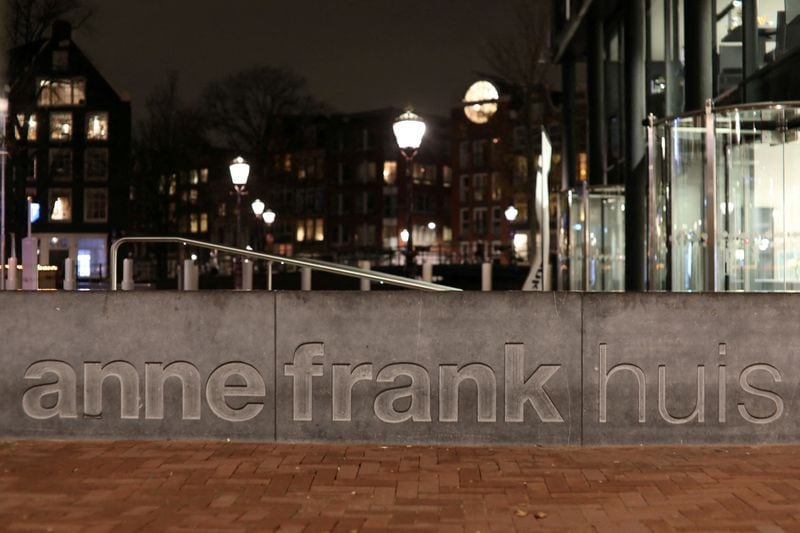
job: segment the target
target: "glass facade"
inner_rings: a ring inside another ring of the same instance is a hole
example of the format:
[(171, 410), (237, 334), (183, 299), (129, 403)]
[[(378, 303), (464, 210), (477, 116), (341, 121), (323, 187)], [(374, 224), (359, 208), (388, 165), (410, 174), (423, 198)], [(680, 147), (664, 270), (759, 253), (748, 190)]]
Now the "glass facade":
[(658, 209), (650, 211), (651, 234), (650, 273), (669, 265), (668, 274), (655, 277), (650, 285), (651, 289), (679, 291), (800, 291), (800, 211), (792, 208), (792, 199), (800, 198), (800, 176), (791, 171), (800, 164), (800, 108), (771, 104), (722, 108), (712, 111), (708, 121), (704, 115), (679, 118), (653, 126), (654, 142), (651, 146), (650, 155), (654, 176), (652, 197), (658, 198)]
[[(582, 191), (569, 190), (566, 196), (566, 215), (563, 219), (564, 227), (558, 232), (564, 242), (559, 243), (558, 249), (568, 257), (560, 257), (560, 264), (568, 263), (568, 290), (606, 291), (623, 291), (625, 279), (625, 208), (624, 191), (622, 187), (590, 187), (587, 199)], [(584, 283), (584, 275), (588, 276)], [(584, 257), (589, 259), (584, 263)]]

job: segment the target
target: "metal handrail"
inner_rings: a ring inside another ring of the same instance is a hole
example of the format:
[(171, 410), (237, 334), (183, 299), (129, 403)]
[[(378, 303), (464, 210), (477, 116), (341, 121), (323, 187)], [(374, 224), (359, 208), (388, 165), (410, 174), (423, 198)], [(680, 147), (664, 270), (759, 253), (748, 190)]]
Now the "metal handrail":
[(329, 262), (310, 259), (299, 259), (264, 253), (222, 245), (215, 244), (179, 237), (141, 237), (123, 237), (112, 243), (110, 251), (111, 255), (110, 276), (111, 290), (117, 291), (117, 257), (119, 248), (123, 244), (136, 242), (145, 243), (171, 243), (188, 245), (251, 258), (308, 268), (314, 270), (374, 281), (391, 285), (412, 289), (441, 292), (462, 291), (458, 288), (362, 269)]

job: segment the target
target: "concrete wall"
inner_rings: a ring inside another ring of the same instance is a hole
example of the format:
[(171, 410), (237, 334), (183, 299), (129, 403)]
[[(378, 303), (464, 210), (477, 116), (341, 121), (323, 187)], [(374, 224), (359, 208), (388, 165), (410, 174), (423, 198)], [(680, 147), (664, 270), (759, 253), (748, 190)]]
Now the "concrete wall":
[(798, 372), (792, 349), (800, 344), (800, 300), (794, 295), (723, 295), (515, 293), (469, 293), (435, 294), (413, 292), (307, 293), (0, 293), (0, 364), (0, 437), (95, 438), (216, 438), (292, 441), (364, 441), (406, 443), (443, 443), (590, 444), (799, 442), (800, 438), (795, 413)]

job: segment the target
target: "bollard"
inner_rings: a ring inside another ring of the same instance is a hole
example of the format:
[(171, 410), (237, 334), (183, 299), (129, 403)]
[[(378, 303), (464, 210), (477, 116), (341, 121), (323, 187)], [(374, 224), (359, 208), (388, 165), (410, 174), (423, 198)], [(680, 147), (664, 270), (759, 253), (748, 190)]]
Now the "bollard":
[(181, 267), (182, 279), (182, 290), (187, 291), (192, 291), (192, 271), (193, 261), (190, 259), (184, 259), (182, 269)]
[(176, 269), (177, 290), (184, 290), (183, 273), (183, 269), (181, 265), (180, 264), (176, 266)]
[(309, 267), (301, 267), (301, 291), (310, 291), (312, 287), (312, 283), (311, 270)]
[(254, 263), (248, 259), (244, 259), (242, 263), (242, 283), (241, 290), (247, 291), (251, 291), (253, 288), (253, 269)]
[(481, 291), (492, 291), (492, 263), (486, 262), (481, 264)]
[(23, 264), (22, 281), (22, 289), (35, 291), (39, 289), (38, 270), (38, 237), (27, 237), (22, 240), (22, 260)]
[[(371, 287), (371, 280), (362, 278), (360, 280), (360, 291), (370, 291)], [(364, 270), (370, 270), (371, 266), (370, 261), (366, 260), (358, 261), (358, 267)]]
[(64, 264), (64, 273), (63, 290), (68, 291), (72, 291), (76, 290), (75, 266), (74, 262), (71, 258), (67, 257)]
[(17, 265), (18, 263), (17, 258), (12, 256), (8, 260), (8, 273), (6, 285), (6, 290), (17, 290), (18, 284), (18, 270)]
[(432, 282), (433, 276), (433, 263), (429, 261), (425, 261), (423, 264), (422, 273), (422, 280), (428, 282)]
[(192, 290), (199, 290), (199, 267), (200, 266), (195, 263), (194, 263), (191, 270), (192, 274)]
[(123, 277), (121, 285), (121, 289), (124, 291), (129, 291), (134, 290), (133, 267), (133, 258), (125, 258), (123, 261)]

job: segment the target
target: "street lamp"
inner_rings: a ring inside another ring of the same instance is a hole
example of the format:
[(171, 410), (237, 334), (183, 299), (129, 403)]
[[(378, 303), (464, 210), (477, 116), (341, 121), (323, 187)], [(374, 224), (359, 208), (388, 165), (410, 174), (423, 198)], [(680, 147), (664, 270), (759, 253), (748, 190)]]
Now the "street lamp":
[[(505, 209), (504, 213), (505, 217), (509, 224), (509, 227), (516, 220), (519, 213), (518, 209), (512, 204)], [(510, 243), (509, 247), (510, 253), (510, 261), (513, 265), (516, 254), (515, 251), (515, 233), (513, 227), (510, 227), (509, 232), (510, 236)]]
[(513, 205), (509, 205), (504, 212), (506, 220), (509, 222), (514, 222), (516, 219), (518, 215), (518, 209)]
[(413, 207), (412, 183), (413, 181), (412, 174), (413, 160), (419, 149), (426, 130), (425, 122), (420, 117), (409, 110), (407, 110), (396, 119), (393, 125), (393, 131), (399, 148), (405, 160), (405, 171), (407, 194), (406, 231), (408, 235), (406, 241), (406, 268), (409, 278), (414, 276), (413, 223), (412, 213)]
[(241, 231), (241, 201), (243, 196), (247, 194), (245, 190), (249, 175), (250, 166), (241, 156), (237, 156), (231, 163), (229, 167), (231, 178), (237, 198), (237, 211), (236, 209), (237, 219), (236, 234), (235, 239), (237, 247), (241, 247), (240, 239)]
[(258, 198), (251, 203), (251, 207), (256, 218), (260, 218), (264, 212), (265, 208), (265, 203)]
[(272, 240), (271, 225), (275, 222), (276, 218), (276, 214), (272, 209), (268, 209), (262, 213), (262, 217), (267, 226), (267, 233), (266, 240), (268, 249), (267, 251), (271, 253), (273, 238)]

